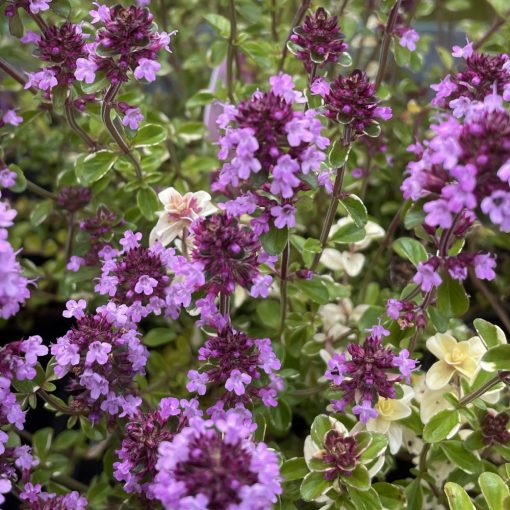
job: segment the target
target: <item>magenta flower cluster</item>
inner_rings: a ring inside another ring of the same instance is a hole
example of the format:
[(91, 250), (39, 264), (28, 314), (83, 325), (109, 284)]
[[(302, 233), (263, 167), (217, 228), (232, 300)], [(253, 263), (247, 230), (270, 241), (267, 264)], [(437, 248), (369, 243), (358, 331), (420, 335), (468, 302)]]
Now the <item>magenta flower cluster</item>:
[(200, 348), (198, 359), (204, 363), (200, 371), (192, 370), (188, 373), (188, 380), (187, 389), (200, 395), (205, 395), (209, 383), (213, 388), (220, 387), (226, 391), (221, 395), (215, 395), (215, 404), (210, 412), (220, 409), (234, 407), (239, 404), (247, 405), (256, 400), (261, 400), (265, 406), (277, 406), (276, 400), (277, 390), (283, 389), (282, 379), (274, 373), (279, 370), (282, 365), (273, 350), (269, 339), (253, 339), (244, 333), (237, 331), (229, 324), (225, 324), (215, 335), (208, 338), (203, 347)]
[(390, 347), (383, 347), (382, 340), (384, 336), (388, 336), (389, 332), (378, 324), (369, 330), (370, 334), (362, 345), (352, 343), (348, 344), (348, 353), (334, 354), (328, 361), (327, 370), (325, 374), (326, 379), (332, 382), (332, 388), (343, 393), (341, 398), (332, 401), (332, 406), (335, 412), (343, 412), (347, 406), (353, 405), (352, 412), (359, 417), (360, 421), (365, 423), (370, 419), (378, 416), (378, 411), (374, 407), (379, 397), (388, 398), (396, 398), (395, 384), (404, 381), (409, 382), (412, 370), (416, 367), (416, 360), (410, 358), (408, 350), (404, 349), (396, 356)]
[(295, 223), (295, 204), (297, 191), (309, 189), (308, 179), (313, 178), (326, 187), (331, 186), (328, 170), (321, 170), (321, 164), (326, 158), (324, 150), (329, 144), (329, 139), (321, 135), (322, 125), (314, 109), (303, 111), (297, 107), (306, 101), (302, 93), (296, 90), (292, 78), (285, 73), (270, 78), (270, 92), (256, 91), (250, 99), (243, 101), (237, 106), (226, 104), (218, 120), (219, 127), (226, 131), (219, 141), (220, 149), (218, 156), (220, 160), (227, 161), (220, 170), (211, 188), (231, 199), (221, 206), (232, 216), (238, 217), (244, 214), (255, 215), (250, 224), (254, 232), (260, 234), (269, 230), (269, 224), (273, 223), (278, 228), (293, 227)]
[(245, 413), (237, 410), (231, 410), (216, 419), (205, 420), (199, 417), (190, 418), (188, 425), (170, 441), (163, 441), (159, 447), (159, 457), (156, 467), (158, 473), (152, 487), (153, 496), (160, 501), (166, 510), (183, 510), (205, 508), (212, 510), (268, 510), (277, 500), (277, 496), (282, 492), (277, 455), (263, 443), (252, 442), (251, 434), (256, 427)]

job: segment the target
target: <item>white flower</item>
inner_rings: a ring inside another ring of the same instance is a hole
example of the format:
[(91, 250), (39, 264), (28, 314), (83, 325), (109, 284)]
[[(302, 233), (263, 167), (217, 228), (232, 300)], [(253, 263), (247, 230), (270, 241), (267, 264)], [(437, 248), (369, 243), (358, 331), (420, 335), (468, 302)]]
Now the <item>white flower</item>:
[(437, 390), (442, 388), (448, 384), (455, 373), (457, 373), (472, 381), (480, 367), (480, 360), (486, 351), (486, 348), (481, 339), (476, 336), (466, 341), (457, 342), (455, 338), (448, 334), (438, 333), (427, 340), (427, 347), (439, 360), (428, 371), (426, 375), (426, 383), (429, 389), (433, 390)]
[(191, 192), (181, 195), (175, 188), (171, 187), (160, 192), (158, 196), (164, 207), (164, 210), (158, 212), (159, 220), (150, 235), (150, 246), (159, 241), (165, 246), (169, 244), (187, 228), (193, 221), (199, 217), (204, 217), (213, 213), (217, 210), (211, 203), (211, 197), (206, 191)]
[(389, 446), (391, 454), (396, 454), (402, 445), (403, 427), (398, 421), (411, 415), (411, 410), (410, 403), (414, 396), (413, 388), (402, 385), (403, 395), (401, 399), (388, 399), (380, 397), (375, 407), (378, 412), (378, 416), (368, 421), (366, 425), (366, 429), (371, 432), (379, 432), (387, 435), (389, 440)]
[(324, 341), (327, 337), (336, 340), (352, 328), (348, 324), (354, 324), (358, 322), (363, 314), (367, 309), (369, 305), (359, 305), (354, 308), (352, 302), (349, 298), (345, 298), (336, 303), (330, 303), (319, 307), (318, 312), (323, 325), (323, 333), (319, 333), (314, 336), (315, 341)]

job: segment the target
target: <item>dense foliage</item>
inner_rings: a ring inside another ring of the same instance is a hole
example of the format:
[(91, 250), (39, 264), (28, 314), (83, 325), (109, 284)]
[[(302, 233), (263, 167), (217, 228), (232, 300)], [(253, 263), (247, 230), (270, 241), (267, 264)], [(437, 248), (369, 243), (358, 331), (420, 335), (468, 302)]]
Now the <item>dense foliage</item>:
[(508, 6), (504, 0), (346, 0), (313, 4), (308, 0), (139, 0), (120, 4), (66, 0), (1, 0), (0, 37), (0, 504), (3, 508), (50, 509), (284, 510), (299, 509), (387, 510), (433, 508), (501, 510), (510, 506), (509, 346), (510, 154), (510, 74)]

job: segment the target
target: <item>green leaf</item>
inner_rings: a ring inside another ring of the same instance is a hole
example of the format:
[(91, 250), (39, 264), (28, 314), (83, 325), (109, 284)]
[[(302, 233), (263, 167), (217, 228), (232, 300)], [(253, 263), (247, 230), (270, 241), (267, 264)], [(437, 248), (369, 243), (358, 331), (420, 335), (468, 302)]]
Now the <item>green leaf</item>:
[(302, 498), (306, 501), (312, 501), (326, 492), (330, 487), (330, 482), (326, 480), (321, 472), (312, 472), (306, 475), (300, 487), (300, 493)]
[(264, 249), (269, 255), (276, 256), (280, 254), (283, 250), (288, 240), (288, 229), (279, 229), (273, 226), (272, 225), (269, 231), (261, 235), (261, 242)]
[(214, 94), (209, 90), (205, 89), (199, 91), (186, 101), (186, 107), (189, 108), (199, 107), (207, 105), (213, 102), (215, 98)]
[(484, 355), (481, 360), (482, 366), (485, 370), (489, 371), (502, 370), (510, 370), (510, 344), (505, 344), (490, 348)]
[(140, 128), (132, 141), (132, 145), (135, 147), (143, 147), (152, 146), (160, 144), (166, 140), (167, 136), (167, 132), (164, 126), (155, 124), (147, 124)]
[(507, 0), (488, 0), (488, 2), (494, 9), (498, 14), (502, 16), (506, 16), (508, 11), (509, 7)]
[(71, 10), (71, 6), (68, 0), (53, 0), (50, 5), (50, 9), (58, 15), (64, 18), (68, 18), (70, 16)]
[(38, 226), (42, 224), (52, 212), (54, 203), (53, 200), (47, 199), (49, 200), (44, 200), (38, 203), (32, 211), (30, 215), (30, 221), (33, 226)]
[(405, 492), (407, 497), (407, 508), (410, 510), (423, 508), (423, 492), (420, 478), (416, 478), (405, 488)]
[(363, 133), (368, 136), (371, 137), (375, 138), (379, 136), (381, 132), (381, 127), (379, 123), (375, 121), (374, 121), (369, 124), (363, 129)]
[(473, 321), (473, 324), (478, 334), (485, 343), (489, 349), (496, 346), (506, 344), (507, 342), (505, 334), (501, 328), (483, 319), (479, 318)]
[(428, 315), (434, 326), (438, 332), (443, 333), (447, 331), (449, 324), (449, 319), (442, 314), (437, 308), (433, 307), (429, 307), (427, 311)]
[(362, 452), (360, 460), (365, 463), (370, 461), (383, 454), (387, 447), (388, 443), (388, 439), (384, 434), (376, 433), (371, 433), (371, 441), (368, 447)]
[(151, 187), (145, 187), (139, 189), (136, 196), (137, 204), (143, 216), (149, 220), (155, 219), (155, 212), (159, 209), (160, 205), (157, 194), (155, 192)]
[(9, 32), (13, 37), (20, 38), (23, 36), (24, 29), (23, 28), (23, 24), (21, 19), (17, 11), (16, 12), (13, 16), (8, 17), (8, 20)]
[(173, 329), (160, 327), (151, 329), (144, 337), (144, 345), (151, 347), (156, 347), (167, 344), (171, 342), (175, 339), (176, 335), (175, 331)]
[(45, 458), (49, 452), (51, 447), (53, 436), (53, 429), (49, 427), (38, 430), (35, 432), (32, 438), (32, 442), (36, 456), (41, 460)]
[(368, 215), (367, 210), (364, 204), (360, 198), (353, 194), (341, 199), (341, 202), (356, 225), (360, 228), (364, 227), (368, 220)]
[(83, 158), (78, 158), (75, 165), (75, 170), (77, 178), (81, 184), (89, 185), (97, 181), (106, 175), (112, 168), (116, 161), (118, 156), (113, 152), (106, 150), (102, 150), (89, 155), (88, 155)]
[(400, 256), (408, 260), (415, 266), (417, 266), (419, 262), (422, 262), (428, 259), (428, 255), (423, 245), (418, 241), (414, 239), (407, 237), (403, 237), (394, 241), (393, 246), (394, 251)]
[(444, 410), (432, 417), (432, 418), (425, 426), (423, 432), (423, 438), (426, 443), (434, 443), (439, 442), (445, 439), (457, 428), (460, 423), (460, 416), (457, 410)]
[(27, 185), (27, 181), (25, 177), (22, 169), (18, 166), (14, 164), (10, 164), (8, 168), (12, 172), (16, 173), (16, 177), (15, 184), (9, 189), (14, 192), (19, 193), (25, 190)]
[(453, 463), (462, 470), (470, 474), (479, 474), (483, 466), (479, 457), (474, 453), (468, 450), (461, 441), (448, 441), (440, 443), (440, 446), (445, 454)]
[(320, 241), (316, 239), (312, 238), (308, 238), (305, 242), (303, 246), (303, 249), (310, 252), (315, 253), (320, 253), (322, 248)]
[(278, 400), (278, 407), (271, 407), (268, 412), (269, 412), (269, 416), (270, 424), (278, 431), (282, 432), (287, 431), (290, 427), (292, 419), (292, 411), (287, 401), (280, 397)]
[(341, 142), (335, 141), (332, 146), (329, 152), (328, 157), (328, 162), (332, 167), (337, 168), (343, 166), (348, 160), (351, 148), (351, 145), (344, 145)]
[(290, 481), (302, 479), (309, 471), (304, 458), (302, 457), (295, 457), (284, 462), (281, 468), (280, 473), (284, 477), (286, 481)]
[(401, 510), (407, 507), (407, 500), (406, 495), (402, 487), (392, 484), (384, 482), (377, 482), (372, 485), (373, 489), (378, 493), (380, 501), (385, 509), (390, 510)]
[(84, 94), (93, 94), (98, 92), (106, 88), (111, 82), (104, 71), (100, 71), (96, 74), (94, 82), (88, 84), (82, 81), (80, 85)]
[(486, 472), (481, 474), (478, 480), (482, 493), (486, 501), (489, 510), (501, 510), (505, 508), (505, 499), (508, 506), (508, 498), (510, 498), (510, 492), (507, 486), (504, 482), (501, 477), (494, 473)]
[(464, 489), (459, 485), (453, 482), (447, 482), (444, 487), (444, 490), (448, 500), (449, 505), (451, 510), (476, 510), (476, 509), (468, 495)]
[(313, 301), (319, 304), (327, 304), (329, 301), (329, 293), (327, 288), (319, 277), (315, 277), (310, 280), (301, 279), (294, 282), (293, 283), (297, 288)]
[(342, 481), (347, 485), (361, 491), (367, 491), (370, 487), (370, 476), (367, 468), (363, 464), (358, 464), (349, 476), (342, 477)]
[(256, 311), (259, 318), (262, 324), (269, 328), (276, 329), (279, 327), (280, 317), (280, 302), (272, 299), (265, 299), (258, 302), (257, 304)]
[(437, 304), (439, 311), (448, 317), (459, 317), (466, 313), (469, 307), (469, 300), (461, 282), (452, 278), (448, 275), (444, 275), (442, 284), (439, 287), (437, 293), (438, 297)]
[(382, 510), (382, 505), (377, 492), (372, 487), (367, 490), (358, 490), (351, 486), (346, 489), (348, 489), (348, 493), (356, 509), (357, 510)]
[(330, 418), (326, 415), (320, 413), (314, 420), (311, 427), (311, 436), (312, 440), (318, 447), (322, 448), (323, 444), (324, 437), (328, 431), (333, 428), (333, 424)]
[(211, 13), (203, 16), (214, 28), (216, 28), (220, 36), (225, 38), (229, 37), (230, 33), (230, 21), (226, 17), (216, 14)]
[(330, 241), (335, 243), (344, 244), (352, 243), (360, 241), (364, 239), (366, 234), (364, 227), (359, 227), (353, 222), (349, 222), (337, 229), (334, 233), (330, 238)]

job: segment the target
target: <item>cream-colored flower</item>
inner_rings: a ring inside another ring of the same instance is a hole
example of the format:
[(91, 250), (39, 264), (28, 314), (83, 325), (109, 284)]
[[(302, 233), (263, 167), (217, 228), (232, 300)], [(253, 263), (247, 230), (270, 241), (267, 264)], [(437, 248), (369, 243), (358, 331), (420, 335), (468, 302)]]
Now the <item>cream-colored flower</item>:
[(455, 373), (462, 375), (471, 381), (477, 373), (480, 367), (479, 363), (481, 358), (486, 351), (486, 348), (481, 339), (476, 336), (466, 341), (457, 342), (455, 338), (448, 334), (438, 333), (427, 340), (427, 347), (439, 360), (428, 371), (426, 375), (426, 383), (429, 389), (433, 390), (437, 390), (442, 388), (448, 384)]
[(350, 330), (350, 324), (356, 324), (367, 309), (369, 305), (360, 305), (353, 307), (352, 301), (348, 298), (344, 298), (335, 303), (331, 303), (320, 306), (318, 311), (323, 327), (322, 326), (323, 333), (318, 333), (313, 337), (317, 341), (324, 341), (326, 337), (335, 340)]
[(391, 454), (396, 454), (402, 445), (403, 427), (398, 421), (411, 415), (411, 410), (410, 403), (414, 396), (413, 388), (406, 386), (402, 386), (403, 394), (402, 398), (398, 399), (388, 399), (380, 397), (375, 407), (378, 412), (378, 417), (369, 420), (366, 424), (366, 429), (371, 432), (378, 432), (387, 435), (389, 440), (389, 446)]
[(211, 204), (211, 196), (205, 191), (191, 192), (181, 195), (175, 188), (171, 187), (160, 192), (158, 196), (164, 207), (162, 211), (157, 212), (159, 219), (157, 223), (151, 232), (150, 237), (150, 244), (153, 245), (158, 240), (165, 246), (169, 244), (187, 228), (196, 218), (208, 216), (216, 211), (216, 207)]

